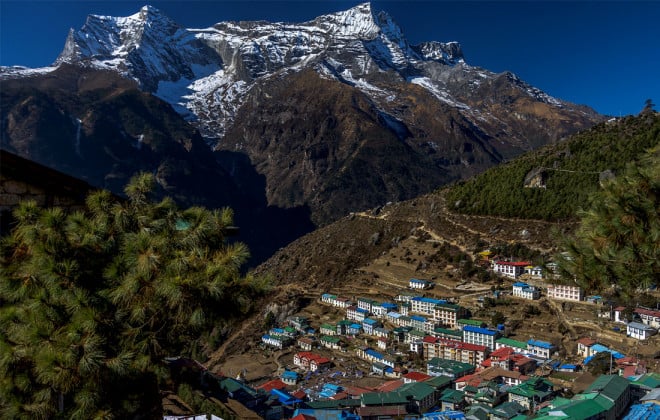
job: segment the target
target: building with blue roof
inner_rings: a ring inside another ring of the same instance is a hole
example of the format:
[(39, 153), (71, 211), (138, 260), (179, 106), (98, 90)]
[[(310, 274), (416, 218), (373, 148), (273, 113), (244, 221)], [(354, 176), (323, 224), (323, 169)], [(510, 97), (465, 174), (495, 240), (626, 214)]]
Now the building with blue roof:
[(636, 404), (631, 406), (627, 414), (622, 420), (654, 420), (660, 419), (660, 405), (652, 403), (645, 403), (643, 404)]
[(414, 289), (428, 289), (432, 287), (433, 283), (430, 281), (421, 279), (411, 278), (409, 281), (409, 288)]
[(413, 297), (410, 301), (411, 306), (410, 309), (411, 312), (422, 313), (430, 315), (434, 315), (433, 314), (434, 309), (437, 304), (446, 303), (448, 302), (446, 300), (442, 300), (426, 297)]
[(556, 346), (551, 343), (539, 340), (531, 339), (527, 342), (527, 351), (533, 356), (544, 359), (549, 359), (551, 355), (557, 349)]
[(495, 341), (501, 336), (501, 332), (497, 330), (485, 328), (478, 327), (470, 325), (463, 326), (463, 341), (467, 343), (479, 345), (484, 346), (488, 348), (492, 351), (495, 347)]
[(362, 323), (362, 327), (364, 331), (365, 334), (372, 335), (374, 334), (374, 329), (383, 325), (375, 319), (367, 318)]
[(348, 334), (351, 335), (359, 335), (362, 329), (362, 325), (361, 324), (353, 323), (348, 326)]
[(540, 298), (540, 290), (536, 287), (523, 282), (517, 282), (512, 285), (512, 295), (516, 297), (521, 297), (521, 298), (534, 300)]

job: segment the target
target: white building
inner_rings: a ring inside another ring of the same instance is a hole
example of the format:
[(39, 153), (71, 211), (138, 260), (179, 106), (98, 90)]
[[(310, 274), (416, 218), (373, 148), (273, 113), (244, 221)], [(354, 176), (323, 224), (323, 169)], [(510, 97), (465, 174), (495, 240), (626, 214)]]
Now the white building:
[(428, 314), (429, 315), (433, 315), (435, 306), (442, 303), (447, 303), (447, 300), (442, 300), (426, 297), (413, 297), (410, 302), (411, 305), (410, 310), (411, 312)]
[(428, 289), (432, 287), (433, 283), (427, 280), (411, 278), (409, 281), (409, 288), (414, 289)]
[(643, 324), (645, 324), (655, 328), (660, 328), (660, 310), (655, 310), (644, 308), (638, 307), (632, 311), (639, 316)]
[(487, 347), (490, 351), (491, 350), (495, 349), (495, 341), (501, 335), (498, 331), (485, 328), (476, 327), (476, 326), (467, 325), (463, 327), (463, 342)]
[(493, 265), (493, 270), (497, 273), (504, 276), (512, 278), (517, 278), (525, 273), (525, 268), (531, 264), (528, 262), (519, 262), (499, 261), (495, 261)]
[(523, 282), (515, 282), (512, 287), (512, 295), (516, 297), (520, 297), (526, 299), (535, 300), (540, 298), (540, 290), (536, 287)]
[(658, 333), (656, 329), (648, 325), (642, 323), (634, 322), (629, 322), (626, 327), (628, 336), (640, 340), (645, 340), (650, 337)]
[(547, 288), (547, 294), (548, 298), (553, 299), (563, 300), (580, 301), (584, 300), (584, 292), (579, 286), (565, 285), (558, 285), (549, 285)]
[(457, 320), (465, 317), (467, 313), (466, 309), (458, 305), (446, 303), (442, 303), (435, 306), (433, 312), (433, 320), (449, 328), (456, 328), (457, 324)]
[(530, 339), (527, 343), (527, 349), (529, 353), (540, 358), (549, 359), (552, 354), (556, 349), (556, 348), (553, 344), (539, 340)]

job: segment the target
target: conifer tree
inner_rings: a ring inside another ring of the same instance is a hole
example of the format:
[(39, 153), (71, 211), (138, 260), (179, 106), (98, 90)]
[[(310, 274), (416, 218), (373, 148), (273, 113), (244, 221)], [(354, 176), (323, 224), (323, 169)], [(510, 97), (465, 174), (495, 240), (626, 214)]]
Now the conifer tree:
[(153, 175), (143, 174), (135, 177), (125, 189), (128, 199), (122, 202), (106, 191), (94, 192), (87, 198), (85, 210), (68, 213), (59, 208), (40, 209), (34, 202), (23, 202), (14, 213), (18, 224), (2, 244), (0, 280), (0, 418), (36, 418), (157, 417), (159, 413), (159, 386), (167, 375), (162, 362), (165, 356), (190, 355), (208, 343), (219, 327), (249, 311), (252, 300), (264, 292), (267, 284), (261, 279), (241, 275), (240, 269), (250, 254), (241, 243), (229, 244), (224, 235), (233, 218), (232, 210), (212, 211), (196, 207), (181, 211), (168, 197), (154, 204), (151, 199), (155, 184)]
[(657, 146), (641, 158), (639, 162), (629, 166), (622, 175), (612, 180), (604, 181), (602, 190), (594, 195), (588, 210), (581, 212), (581, 223), (574, 237), (567, 241), (568, 255), (560, 259), (560, 267), (566, 277), (573, 278), (582, 286), (591, 291), (601, 290), (614, 285), (619, 286), (626, 295), (633, 295), (639, 290), (657, 284), (660, 280), (660, 146)]

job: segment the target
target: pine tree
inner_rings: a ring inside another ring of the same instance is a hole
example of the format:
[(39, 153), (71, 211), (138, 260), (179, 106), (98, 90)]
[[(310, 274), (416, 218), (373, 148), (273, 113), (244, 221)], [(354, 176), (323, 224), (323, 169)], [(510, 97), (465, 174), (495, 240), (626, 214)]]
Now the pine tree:
[(266, 290), (265, 280), (241, 275), (240, 269), (250, 254), (244, 244), (227, 244), (224, 233), (234, 218), (231, 210), (212, 211), (201, 208), (179, 209), (168, 197), (157, 203), (150, 201), (155, 182), (152, 175), (142, 174), (134, 178), (125, 190), (129, 200), (120, 201), (105, 191), (95, 192), (88, 197), (85, 210), (68, 214), (60, 208), (41, 209), (33, 202), (22, 203), (15, 212), (17, 226), (2, 244), (2, 267), (0, 273), (0, 418), (63, 418), (128, 417), (138, 414), (149, 417), (158, 416), (158, 386), (167, 376), (161, 360), (167, 356), (190, 355), (207, 345), (220, 326), (249, 312), (252, 300)]
[(633, 295), (639, 289), (658, 284), (660, 277), (660, 147), (655, 147), (637, 163), (629, 166), (624, 174), (617, 178), (604, 182), (602, 191), (594, 195), (589, 209), (581, 213), (581, 223), (574, 237), (567, 241), (568, 256), (560, 259), (560, 266), (566, 276), (571, 277), (588, 290), (601, 290), (614, 284), (622, 288), (624, 294)]

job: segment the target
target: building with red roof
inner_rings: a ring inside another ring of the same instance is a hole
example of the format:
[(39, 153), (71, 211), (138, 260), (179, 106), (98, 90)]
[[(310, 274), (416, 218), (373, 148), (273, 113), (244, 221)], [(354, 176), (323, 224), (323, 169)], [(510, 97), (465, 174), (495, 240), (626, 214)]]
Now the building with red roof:
[(268, 393), (269, 393), (274, 389), (283, 389), (287, 386), (286, 385), (282, 380), (278, 378), (267, 382), (263, 384), (256, 387), (258, 389), (262, 389)]
[(436, 357), (472, 364), (478, 366), (485, 360), (489, 353), (488, 347), (476, 344), (466, 343), (461, 341), (443, 338), (438, 338), (430, 336), (426, 336), (423, 340), (423, 355), (426, 360), (430, 360)]
[(330, 360), (315, 353), (309, 352), (299, 352), (294, 355), (293, 364), (301, 368), (306, 370), (315, 371), (325, 369), (330, 367), (332, 362)]
[(412, 371), (407, 373), (403, 375), (402, 380), (403, 378), (404, 383), (409, 383), (420, 382), (425, 381), (431, 378), (432, 378), (432, 376), (425, 374), (421, 372)]
[(525, 267), (526, 267), (532, 264), (526, 261), (517, 262), (503, 261), (498, 260), (493, 262), (493, 270), (497, 273), (501, 275), (515, 279), (522, 275), (525, 271)]

